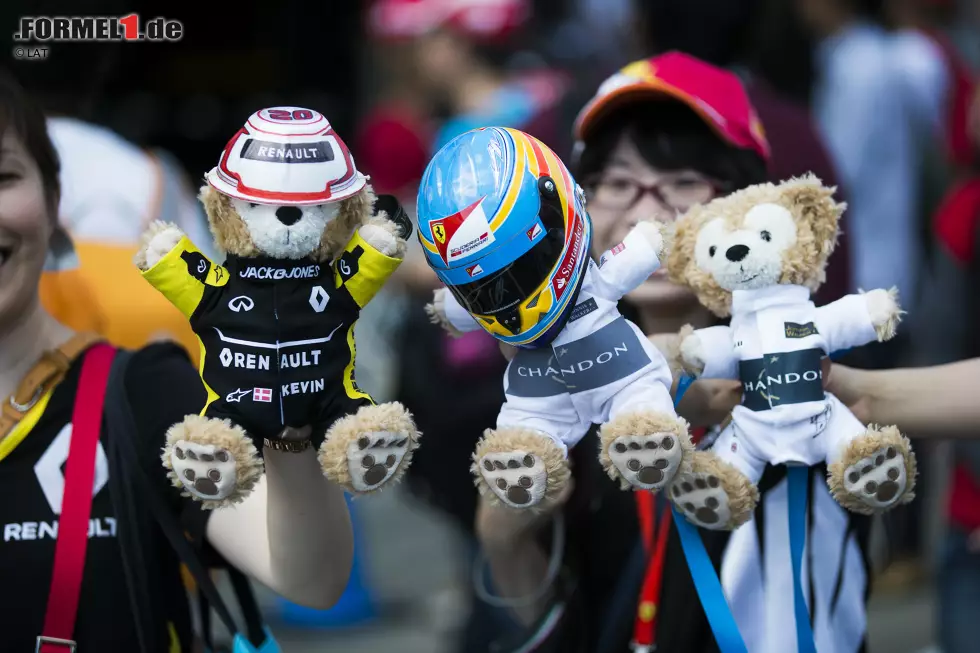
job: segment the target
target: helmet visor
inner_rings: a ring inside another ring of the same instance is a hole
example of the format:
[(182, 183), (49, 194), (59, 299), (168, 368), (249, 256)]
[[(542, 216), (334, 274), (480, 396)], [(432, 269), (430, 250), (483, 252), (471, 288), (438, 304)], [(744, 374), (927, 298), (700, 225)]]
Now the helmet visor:
[(546, 231), (545, 236), (529, 250), (510, 264), (483, 278), (469, 283), (449, 287), (459, 303), (471, 313), (488, 316), (511, 311), (531, 296), (551, 274), (563, 253), (565, 238), (565, 222), (560, 201), (556, 198), (550, 201), (542, 197), (539, 216)]

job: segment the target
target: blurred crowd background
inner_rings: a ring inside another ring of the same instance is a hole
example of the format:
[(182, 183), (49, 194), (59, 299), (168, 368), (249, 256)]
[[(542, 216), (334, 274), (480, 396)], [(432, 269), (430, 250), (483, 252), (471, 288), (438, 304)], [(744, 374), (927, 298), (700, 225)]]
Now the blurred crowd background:
[[(876, 367), (941, 363), (979, 354), (977, 317), (966, 310), (978, 289), (971, 277), (980, 207), (980, 103), (973, 89), (980, 62), (980, 3), (973, 0), (616, 0), (286, 0), (213, 5), (138, 0), (59, 3), (6, 0), (0, 10), (9, 52), (19, 16), (158, 14), (184, 23), (180, 43), (53, 43), (45, 60), (6, 62), (51, 113), (53, 135), (64, 164), (61, 221), (74, 240), (81, 266), (53, 274), (75, 275), (46, 298), (64, 320), (84, 320), (78, 304), (132, 320), (106, 319), (118, 343), (134, 346), (159, 337), (189, 338), (181, 319), (126, 264), (148, 216), (165, 213), (203, 244), (210, 241), (195, 193), (227, 141), (258, 108), (283, 104), (314, 108), (329, 118), (378, 192), (395, 194), (412, 214), (418, 182), (428, 159), (439, 146), (468, 128), (493, 124), (517, 127), (542, 139), (567, 161), (574, 157), (573, 118), (606, 77), (631, 61), (678, 49), (741, 75), (773, 143), (775, 168), (812, 155), (794, 125), (810, 119), (846, 197), (871, 196), (888, 199), (847, 218), (850, 257), (837, 259), (833, 271), (854, 289), (899, 283), (909, 315), (900, 339), (857, 364)], [(337, 609), (321, 615), (262, 596), (284, 651), (481, 652), (497, 617), (476, 599), (472, 587), (475, 493), (466, 464), (477, 433), (492, 425), (502, 397), (502, 358), (482, 331), (451, 347), (422, 311), (437, 282), (420, 257), (412, 255), (358, 323), (358, 379), (378, 400), (399, 399), (414, 412), (425, 437), (406, 484), (377, 498), (354, 503), (359, 553), (350, 591)], [(920, 444), (920, 499), (877, 524), (869, 631), (873, 653), (918, 653), (934, 645), (937, 594), (980, 591), (947, 586), (944, 573), (959, 515), (980, 503), (980, 465), (965, 463), (980, 445)], [(885, 134), (876, 151), (856, 151), (862, 133)]]

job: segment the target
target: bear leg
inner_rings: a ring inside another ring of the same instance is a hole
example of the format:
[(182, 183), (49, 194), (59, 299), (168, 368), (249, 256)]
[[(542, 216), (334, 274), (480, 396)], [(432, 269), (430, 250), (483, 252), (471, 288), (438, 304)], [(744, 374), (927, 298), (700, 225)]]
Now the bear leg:
[(859, 514), (870, 515), (886, 511), (896, 506), (913, 500), (917, 473), (915, 456), (908, 439), (895, 426), (871, 427), (846, 444), (840, 457), (829, 465), (827, 482), (833, 496), (843, 508)]
[(544, 510), (560, 497), (571, 476), (571, 472), (563, 450), (557, 443), (548, 436), (538, 431), (517, 427), (505, 427), (486, 431), (476, 448), (471, 468), (479, 492), (493, 505), (517, 509)]
[(398, 481), (409, 466), (414, 451), (419, 445), (420, 434), (417, 430), (412, 416), (400, 403), (392, 402), (383, 404), (362, 406), (356, 413), (341, 418), (329, 428), (319, 450), (318, 458), (326, 478), (344, 487), (350, 494), (359, 495), (376, 491), (386, 484)]
[(668, 486), (679, 472), (689, 469), (691, 455), (694, 449), (686, 424), (674, 415), (649, 411), (620, 414), (602, 426), (600, 432), (600, 462), (611, 479), (618, 480), (622, 489), (633, 489), (659, 491)]
[(692, 454), (690, 472), (679, 474), (670, 490), (670, 499), (692, 524), (710, 530), (733, 530), (746, 522), (751, 516), (759, 500), (759, 490), (742, 472), (710, 451), (696, 451)]
[(218, 419), (189, 414), (183, 421), (172, 426), (168, 431), (162, 459), (172, 484), (182, 490), (182, 494), (202, 502), (204, 509), (211, 509), (239, 503), (250, 494), (265, 468), (255, 446), (244, 430), (227, 419)]

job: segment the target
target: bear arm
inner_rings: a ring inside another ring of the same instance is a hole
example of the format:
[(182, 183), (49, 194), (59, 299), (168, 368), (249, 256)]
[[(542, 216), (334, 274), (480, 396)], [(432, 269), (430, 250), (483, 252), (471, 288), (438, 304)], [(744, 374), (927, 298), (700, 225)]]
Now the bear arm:
[(611, 301), (617, 301), (649, 279), (649, 277), (661, 267), (659, 249), (652, 240), (656, 240), (660, 235), (655, 223), (645, 222), (639, 224), (630, 231), (621, 243), (604, 253), (600, 258), (600, 263), (598, 268), (599, 286), (604, 299)]
[(441, 326), (453, 335), (459, 335), (481, 329), (478, 323), (472, 316), (455, 298), (447, 288), (441, 288), (434, 291), (433, 302), (425, 307), (432, 322)]
[(728, 379), (735, 380), (739, 379), (738, 365), (739, 359), (734, 347), (734, 343), (731, 328), (727, 326), (715, 326), (696, 330), (681, 344), (682, 357), (685, 361), (685, 367), (690, 363), (686, 360), (694, 350), (693, 343), (687, 342), (692, 338), (696, 338), (697, 352), (703, 363), (703, 370), (698, 378)]
[(225, 268), (215, 264), (199, 250), (187, 236), (182, 236), (175, 246), (147, 270), (141, 272), (142, 276), (189, 319), (201, 301), (207, 286), (222, 286), (227, 283), (229, 276)]
[(816, 327), (826, 342), (829, 354), (868, 344), (877, 340), (875, 326), (865, 296), (860, 294), (851, 294), (816, 309)]
[(343, 285), (360, 308), (364, 308), (384, 285), (401, 264), (402, 259), (389, 256), (379, 250), (362, 237), (359, 231), (355, 232), (342, 253), (333, 263), (336, 286)]

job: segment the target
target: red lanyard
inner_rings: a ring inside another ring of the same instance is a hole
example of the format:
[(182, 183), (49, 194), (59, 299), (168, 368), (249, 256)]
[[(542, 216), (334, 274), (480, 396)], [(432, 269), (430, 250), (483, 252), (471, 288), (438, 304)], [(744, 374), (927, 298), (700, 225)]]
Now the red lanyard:
[[(672, 512), (668, 504), (661, 515), (658, 526), (656, 516), (656, 497), (652, 492), (638, 491), (635, 493), (641, 535), (649, 564), (646, 569), (634, 626), (634, 633), (632, 645), (634, 651), (645, 653), (655, 651), (658, 607), (661, 591), (667, 543), (671, 526)], [(698, 429), (691, 434), (696, 443), (704, 434), (704, 429)]]
[(76, 395), (72, 420), (73, 428), (64, 477), (63, 503), (59, 521), (51, 583), (42, 636), (37, 639), (37, 649), (44, 653), (63, 653), (76, 649), (73, 639), (85, 563), (98, 442), (100, 435), (107, 380), (116, 350), (105, 344), (98, 344), (88, 350), (83, 361)]
[(658, 526), (656, 522), (656, 498), (652, 493), (645, 491), (635, 492), (641, 534), (649, 562), (645, 574), (640, 596), (639, 604), (634, 625), (633, 648), (638, 651), (652, 651), (656, 641), (656, 632), (658, 605), (662, 582), (666, 548), (671, 523), (671, 512), (669, 508), (663, 510)]

